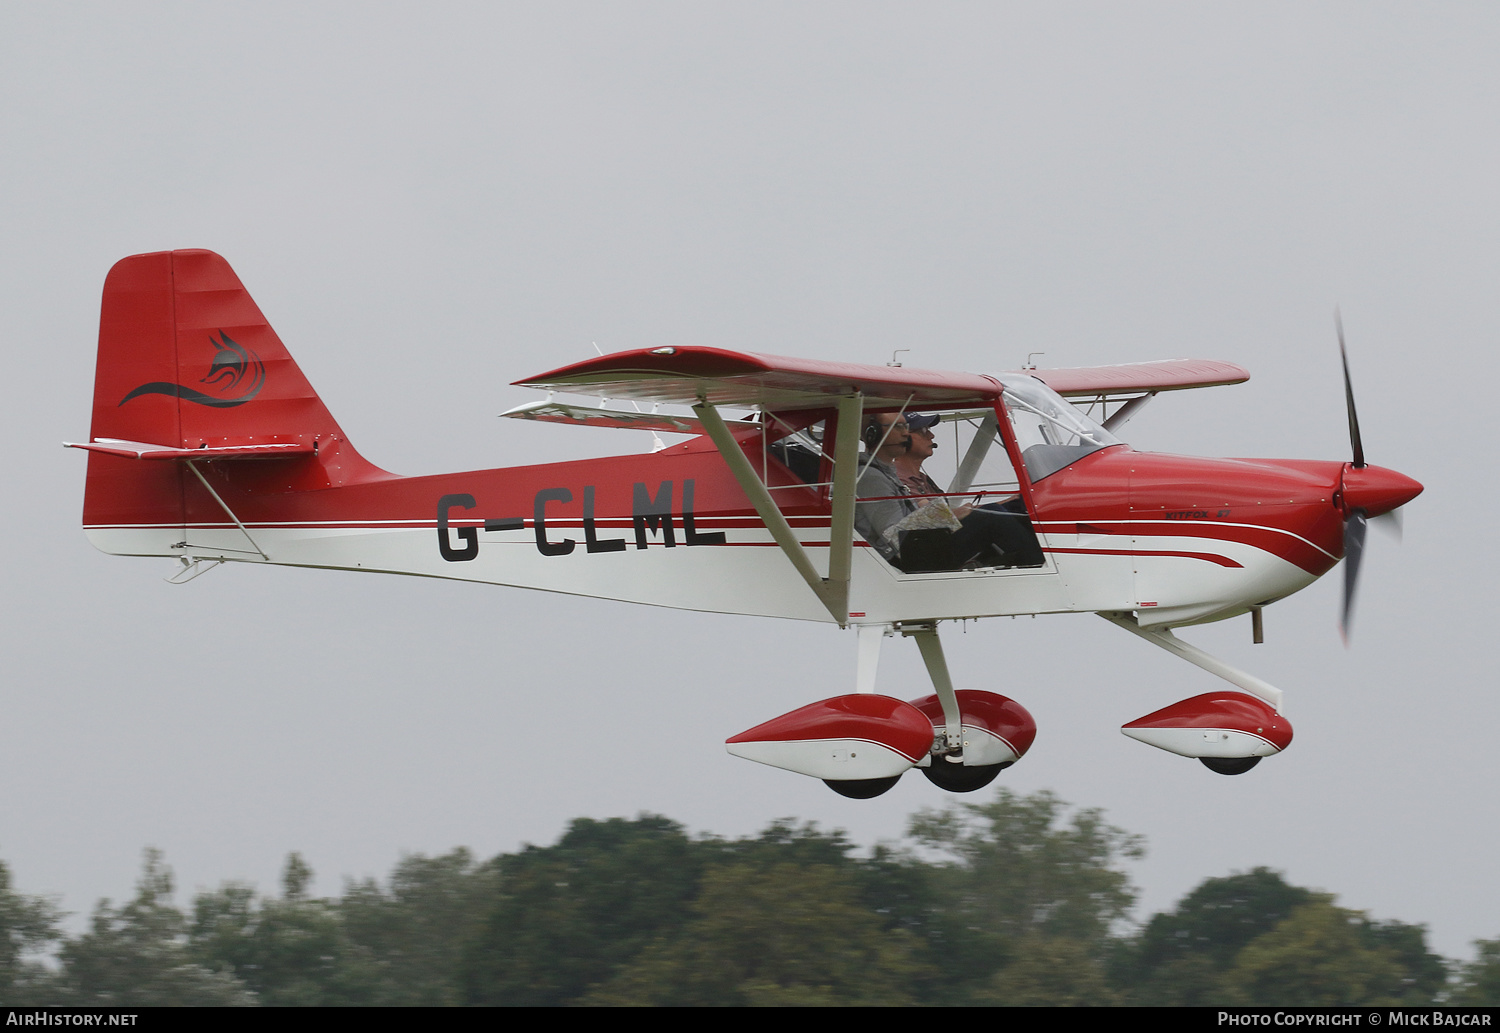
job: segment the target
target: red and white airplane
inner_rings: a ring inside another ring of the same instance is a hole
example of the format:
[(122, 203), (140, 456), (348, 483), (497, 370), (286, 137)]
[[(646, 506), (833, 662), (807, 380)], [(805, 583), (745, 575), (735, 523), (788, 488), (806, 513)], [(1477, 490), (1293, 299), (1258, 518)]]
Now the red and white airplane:
[[(213, 252), (189, 250), (131, 256), (116, 264), (105, 281), (91, 432), (85, 498), (83, 522), (89, 541), (107, 554), (177, 558), (180, 581), (227, 560), (441, 577), (681, 608), (815, 620), (858, 631), (855, 691), (811, 704), (728, 739), (730, 753), (823, 779), (845, 796), (875, 797), (914, 766), (944, 790), (977, 790), (1028, 750), (1036, 727), (1021, 704), (993, 692), (954, 689), (938, 636), (941, 622), (1004, 615), (1091, 611), (1225, 680), (1231, 687), (1185, 700), (1124, 725), (1124, 733), (1227, 774), (1243, 772), (1291, 741), (1279, 690), (1174, 637), (1173, 628), (1252, 613), (1258, 638), (1260, 608), (1307, 586), (1346, 557), (1346, 623), (1368, 518), (1391, 512), (1423, 490), (1409, 477), (1364, 463), (1351, 391), (1348, 396), (1353, 462), (1211, 459), (1135, 452), (1112, 433), (1157, 392), (1241, 383), (1249, 373), (1227, 362), (1184, 360), (979, 375), (777, 357), (686, 345), (603, 355), (516, 382), (549, 394), (504, 416), (692, 436), (645, 455), (415, 477), (387, 474), (357, 453), (227, 263)], [(878, 476), (901, 439), (899, 413), (923, 414), (951, 457), (944, 487), (912, 492)], [(916, 639), (935, 692), (910, 703), (873, 693), (881, 641), (892, 634)], [(630, 401), (632, 409), (555, 401), (552, 392)], [(1004, 528), (999, 538), (964, 536), (971, 524)]]

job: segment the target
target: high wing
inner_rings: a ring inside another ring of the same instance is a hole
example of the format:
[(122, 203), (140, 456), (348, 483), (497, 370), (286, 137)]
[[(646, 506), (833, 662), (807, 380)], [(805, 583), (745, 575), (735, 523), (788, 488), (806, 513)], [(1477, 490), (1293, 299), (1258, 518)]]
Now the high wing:
[[(838, 398), (860, 393), (864, 410), (990, 408), (1000, 390), (999, 382), (987, 375), (813, 360), (684, 345), (627, 351), (590, 359), (515, 382), (516, 386), (649, 402), (782, 411), (831, 407)], [(1128, 364), (1054, 369), (1024, 369), (1009, 372), (1038, 378), (1059, 394), (1081, 404), (1150, 397), (1159, 392), (1243, 383), (1251, 376), (1242, 366), (1217, 360), (1171, 359)], [(501, 415), (549, 422), (685, 433), (704, 432), (694, 418), (569, 405), (548, 400), (516, 407)]]
[(1243, 383), (1250, 378), (1249, 371), (1235, 364), (1216, 360), (1169, 359), (1129, 364), (1055, 369), (1029, 369), (1017, 371), (1041, 380), (1063, 397), (1107, 397)]
[(902, 408), (950, 408), (967, 405), (993, 404), (1001, 389), (997, 380), (983, 375), (813, 360), (691, 346), (626, 351), (591, 359), (515, 382), (517, 386), (656, 402), (786, 411), (832, 407), (839, 397), (861, 394), (866, 410)]
[[(1147, 402), (1160, 392), (1243, 383), (1249, 379), (1249, 372), (1236, 364), (1216, 360), (1170, 359), (1118, 365), (1054, 369), (1029, 369), (1016, 372), (1034, 377), (1096, 418), (1111, 432), (1118, 430)], [(1113, 413), (1109, 412), (1110, 403), (1120, 403)]]

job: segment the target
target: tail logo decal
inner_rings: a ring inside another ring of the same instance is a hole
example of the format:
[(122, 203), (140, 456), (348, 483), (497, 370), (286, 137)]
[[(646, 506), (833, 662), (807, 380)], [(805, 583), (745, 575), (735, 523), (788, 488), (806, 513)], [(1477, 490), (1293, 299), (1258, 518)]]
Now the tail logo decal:
[(164, 382), (145, 383), (131, 390), (118, 404), (122, 406), (138, 396), (154, 394), (172, 396), (209, 407), (228, 408), (245, 404), (255, 398), (265, 381), (264, 365), (256, 353), (231, 339), (221, 330), (216, 340), (210, 335), (210, 340), (217, 352), (207, 375), (199, 383), (212, 385), (219, 394), (213, 395), (182, 385)]

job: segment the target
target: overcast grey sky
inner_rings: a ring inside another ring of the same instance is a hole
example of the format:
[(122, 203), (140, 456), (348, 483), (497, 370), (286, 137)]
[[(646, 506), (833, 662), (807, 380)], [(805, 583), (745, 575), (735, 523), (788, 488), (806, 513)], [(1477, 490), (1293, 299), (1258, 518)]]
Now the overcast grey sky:
[[(1168, 906), (1201, 879), (1266, 863), (1380, 917), (1425, 922), (1445, 954), (1500, 933), (1496, 892), (1495, 487), (1489, 384), (1496, 376), (1500, 10), (1489, 4), (860, 3), (76, 4), (0, 6), (0, 308), (6, 361), (5, 605), (0, 848), (22, 891), (59, 893), (74, 912), (129, 893), (143, 846), (162, 847), (186, 891), (239, 877), (271, 890), (286, 852), (302, 850), (331, 894), (344, 876), (384, 875), (402, 851), (501, 850), (553, 839), (570, 818), (656, 812), (729, 836), (789, 814), (844, 828), (862, 844), (897, 836), (911, 810), (952, 800), (916, 776), (875, 802), (844, 801), (815, 781), (727, 757), (724, 737), (852, 685), (853, 637), (827, 627), (661, 610), (428, 580), (233, 566), (174, 588), (166, 561), (112, 559), (90, 549), (78, 528), (85, 458), (57, 446), (87, 433), (101, 280), (120, 256), (202, 246), (227, 257), (362, 453), (397, 473), (436, 472), (645, 449), (648, 438), (494, 420), (529, 395), (508, 382), (606, 349), (696, 343), (838, 359), (971, 370), (1101, 363), (1190, 355), (1233, 360), (1253, 371), (1249, 385), (1157, 399), (1127, 429), (1137, 448), (1219, 455), (1348, 458), (1331, 310), (1342, 304), (1369, 459), (1419, 478), (1428, 492), (1408, 508), (1404, 546), (1372, 535), (1352, 650), (1339, 644), (1338, 573), (1266, 612), (1268, 643), (1252, 647), (1245, 619), (1183, 633), (1286, 690), (1296, 743), (1246, 777), (1224, 778), (1120, 736), (1119, 724), (1218, 683), (1090, 615), (981, 622), (946, 638), (957, 681), (1015, 696), (1038, 718), (1036, 747), (1003, 781), (1023, 793), (1046, 787), (1148, 838), (1141, 914)], [(908, 699), (929, 690), (913, 646), (888, 643), (880, 688)]]

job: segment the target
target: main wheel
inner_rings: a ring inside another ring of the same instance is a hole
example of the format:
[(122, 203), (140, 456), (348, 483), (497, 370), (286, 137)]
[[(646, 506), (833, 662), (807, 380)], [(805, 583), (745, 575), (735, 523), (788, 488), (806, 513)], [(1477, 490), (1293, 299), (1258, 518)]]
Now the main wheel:
[(893, 787), (900, 780), (900, 774), (892, 777), (856, 780), (839, 780), (825, 779), (825, 784), (842, 796), (854, 799), (870, 799), (883, 794)]
[(929, 767), (922, 768), (923, 774), (935, 785), (949, 792), (964, 793), (976, 791), (990, 784), (1003, 768), (1010, 767), (1013, 762), (994, 765), (978, 766), (964, 766), (950, 763), (939, 757), (934, 757)]
[(1205, 757), (1199, 758), (1204, 765), (1214, 772), (1225, 775), (1237, 775), (1247, 772), (1257, 765), (1262, 758), (1256, 756), (1245, 758), (1213, 758)]

